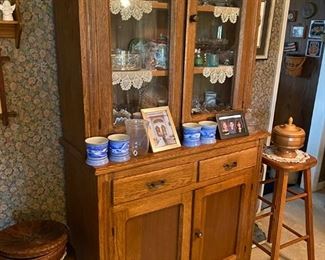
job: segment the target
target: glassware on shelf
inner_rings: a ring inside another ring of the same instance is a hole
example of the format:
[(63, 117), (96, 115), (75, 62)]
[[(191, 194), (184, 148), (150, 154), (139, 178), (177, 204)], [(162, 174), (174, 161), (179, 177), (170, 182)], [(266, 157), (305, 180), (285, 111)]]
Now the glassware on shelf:
[(220, 51), (219, 54), (219, 60), (220, 64), (227, 65), (234, 65), (234, 51), (232, 50), (227, 50), (225, 51)]
[(142, 56), (138, 53), (130, 53), (129, 51), (117, 49), (115, 53), (111, 54), (112, 64), (112, 70), (115, 71), (119, 71), (140, 70), (142, 66), (141, 57)]
[(217, 97), (217, 93), (214, 91), (205, 91), (205, 105), (207, 109), (215, 108), (217, 104), (216, 105)]
[(149, 41), (145, 44), (145, 62), (144, 66), (145, 68), (150, 70), (157, 69), (167, 69), (168, 67), (168, 45), (166, 39), (161, 37), (159, 40), (155, 40)]
[(204, 66), (204, 59), (202, 55), (201, 54), (201, 49), (195, 49), (195, 58), (194, 62), (195, 66), (201, 67), (199, 66)]
[(208, 53), (206, 54), (207, 58), (207, 66), (210, 67), (217, 67), (219, 64), (219, 58), (218, 54), (210, 53)]

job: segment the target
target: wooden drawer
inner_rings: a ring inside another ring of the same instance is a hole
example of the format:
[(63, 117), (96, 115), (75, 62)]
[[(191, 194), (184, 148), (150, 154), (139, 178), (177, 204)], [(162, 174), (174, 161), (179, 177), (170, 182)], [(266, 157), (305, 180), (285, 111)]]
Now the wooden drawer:
[(201, 161), (200, 160), (199, 167), (199, 180), (201, 181), (210, 179), (225, 175), (229, 173), (251, 167), (256, 165), (257, 157), (257, 147), (251, 148), (246, 150), (225, 155)]
[(150, 172), (143, 174), (124, 178), (113, 181), (113, 201), (114, 205), (121, 203), (138, 199), (181, 187), (188, 185), (192, 183), (196, 182), (196, 170), (195, 163), (188, 164)]

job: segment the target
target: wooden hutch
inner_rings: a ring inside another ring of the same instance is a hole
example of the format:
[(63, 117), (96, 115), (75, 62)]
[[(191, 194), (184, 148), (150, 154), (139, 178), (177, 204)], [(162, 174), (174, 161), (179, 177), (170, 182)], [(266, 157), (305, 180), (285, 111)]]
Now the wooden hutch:
[[(191, 148), (180, 148), (136, 158), (124, 163), (110, 163), (105, 167), (95, 168), (86, 165), (84, 139), (91, 136), (106, 136), (111, 133), (123, 131), (123, 118), (138, 112), (142, 108), (157, 106), (162, 103), (168, 104), (177, 129), (181, 132), (181, 123), (210, 119), (222, 111), (234, 109), (245, 110), (250, 101), (252, 75), (255, 63), (256, 35), (259, 13), (259, 1), (243, 0), (226, 1), (222, 0), (209, 1), (185, 0), (136, 1), (140, 9), (131, 8), (135, 0), (55, 0), (54, 5), (55, 14), (59, 83), (61, 104), (65, 166), (67, 219), (71, 234), (71, 242), (79, 259), (137, 259), (141, 260), (192, 259), (250, 259), (251, 241), (262, 149), (265, 133), (258, 132), (245, 137), (221, 140), (214, 144)], [(118, 66), (123, 66), (116, 57), (125, 53), (136, 54), (141, 56), (141, 70), (117, 70)], [(132, 72), (136, 74), (142, 72), (150, 73), (151, 78), (144, 83), (134, 82), (127, 84), (121, 78)], [(210, 69), (207, 64), (208, 56), (219, 57), (219, 66)], [(205, 95), (209, 91), (217, 96), (211, 104), (205, 100)], [(207, 71), (215, 75), (206, 76)]]

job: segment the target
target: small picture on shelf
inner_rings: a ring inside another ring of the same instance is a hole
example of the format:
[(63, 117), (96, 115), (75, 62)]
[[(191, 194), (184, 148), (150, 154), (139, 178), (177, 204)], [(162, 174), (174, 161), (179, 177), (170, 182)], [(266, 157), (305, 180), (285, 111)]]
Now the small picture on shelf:
[(247, 136), (249, 134), (248, 131), (245, 119), (243, 112), (239, 111), (231, 111), (231, 112), (218, 115), (216, 115), (216, 120), (218, 124), (218, 128), (220, 139), (227, 139), (235, 137), (243, 136)]
[(291, 28), (291, 33), (290, 37), (293, 38), (301, 38), (301, 39), (305, 38), (305, 27), (301, 25), (293, 25)]
[(323, 44), (324, 43), (320, 40), (316, 40), (310, 39), (307, 42), (306, 52), (306, 56), (313, 57), (320, 57), (322, 52)]
[(325, 33), (325, 20), (312, 20), (310, 25), (309, 32), (309, 38), (321, 39), (321, 35)]
[(153, 152), (157, 152), (171, 149), (176, 148), (181, 146), (174, 124), (168, 106), (158, 107), (153, 108), (141, 109), (141, 112), (144, 119), (149, 121), (149, 125), (148, 134), (150, 142), (151, 147)]

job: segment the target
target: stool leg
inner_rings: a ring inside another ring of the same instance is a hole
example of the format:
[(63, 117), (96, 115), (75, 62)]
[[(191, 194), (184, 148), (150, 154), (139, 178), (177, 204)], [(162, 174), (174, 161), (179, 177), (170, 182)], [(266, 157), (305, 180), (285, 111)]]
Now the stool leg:
[(272, 201), (271, 212), (273, 213), (270, 217), (268, 229), (268, 233), (267, 242), (271, 243), (272, 239), (272, 230), (274, 219), (274, 212), (275, 202), (276, 194), (277, 184), (277, 180), (279, 175), (277, 170), (276, 172), (274, 184), (273, 189), (273, 194)]
[(306, 228), (306, 232), (309, 237), (307, 241), (308, 260), (314, 260), (315, 258), (314, 245), (314, 240), (313, 221), (312, 200), (311, 179), (311, 173), (310, 169), (308, 169), (303, 172), (305, 192), (307, 193), (307, 197), (305, 197), (305, 210)]
[(275, 203), (274, 215), (272, 229), (272, 242), (271, 259), (278, 260), (280, 254), (281, 232), (283, 220), (283, 215), (285, 207), (286, 199), (286, 194), (288, 179), (288, 175), (287, 173), (283, 171), (279, 171), (278, 174)]

